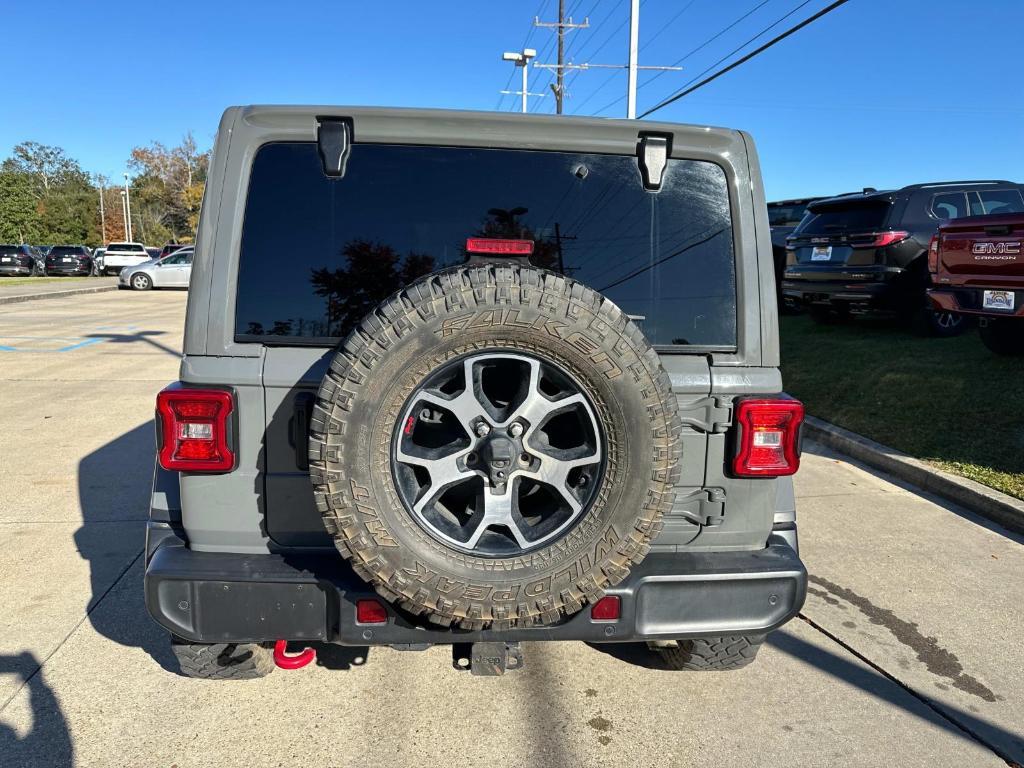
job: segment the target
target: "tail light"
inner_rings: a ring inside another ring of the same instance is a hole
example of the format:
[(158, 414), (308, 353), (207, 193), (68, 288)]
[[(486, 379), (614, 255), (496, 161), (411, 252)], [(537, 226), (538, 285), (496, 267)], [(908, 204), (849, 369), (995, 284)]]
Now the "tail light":
[(371, 625), (377, 625), (386, 624), (388, 620), (388, 614), (386, 608), (376, 599), (369, 598), (356, 600), (356, 620), (358, 624)]
[(531, 255), (534, 249), (534, 244), (533, 240), (486, 238), (468, 238), (466, 242), (466, 252), (471, 253), (480, 253), (504, 255)]
[(157, 399), (158, 439), (158, 453), (160, 465), (166, 470), (196, 472), (227, 472), (234, 468), (235, 458), (230, 435), (231, 414), (234, 410), (234, 398), (231, 392), (221, 390), (191, 389), (173, 385), (159, 392)]
[(880, 248), (896, 244), (905, 240), (910, 236), (908, 231), (889, 231), (885, 232), (870, 233), (875, 237), (873, 241), (851, 244), (851, 247), (856, 248), (869, 248), (867, 247)]
[(934, 234), (931, 239), (928, 250), (928, 268), (930, 273), (934, 274), (938, 272), (940, 234)]
[(775, 477), (793, 475), (799, 468), (799, 442), (800, 430), (804, 417), (804, 407), (800, 401), (789, 399), (745, 399), (737, 402), (734, 419), (737, 431), (736, 450), (732, 467), (734, 474), (739, 477)]

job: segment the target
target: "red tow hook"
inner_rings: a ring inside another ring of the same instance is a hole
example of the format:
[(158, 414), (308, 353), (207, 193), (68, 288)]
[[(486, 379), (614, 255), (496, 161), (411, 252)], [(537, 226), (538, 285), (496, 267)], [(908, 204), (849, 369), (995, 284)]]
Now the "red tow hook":
[(286, 653), (287, 644), (287, 640), (279, 640), (275, 642), (273, 654), (273, 658), (277, 667), (291, 670), (302, 668), (315, 660), (316, 656), (316, 650), (312, 648), (306, 648), (298, 654), (290, 655)]

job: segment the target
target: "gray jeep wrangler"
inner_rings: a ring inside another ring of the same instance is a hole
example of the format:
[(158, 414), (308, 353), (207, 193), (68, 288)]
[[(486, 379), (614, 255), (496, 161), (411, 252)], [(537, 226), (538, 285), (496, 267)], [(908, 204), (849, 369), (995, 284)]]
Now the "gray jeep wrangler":
[(487, 675), (523, 666), (522, 640), (646, 643), (675, 669), (734, 669), (750, 663), (767, 633), (794, 617), (805, 598), (806, 572), (798, 557), (792, 474), (798, 469), (802, 405), (782, 394), (772, 252), (761, 177), (751, 137), (738, 131), (663, 123), (417, 110), (277, 106), (228, 109), (220, 123), (201, 214), (187, 312), (180, 380), (158, 395), (158, 454), (146, 548), (145, 598), (150, 614), (169, 634), (184, 675), (241, 679), (308, 663), (316, 652), (305, 644), (384, 645), (409, 651), (451, 644), (454, 666)]

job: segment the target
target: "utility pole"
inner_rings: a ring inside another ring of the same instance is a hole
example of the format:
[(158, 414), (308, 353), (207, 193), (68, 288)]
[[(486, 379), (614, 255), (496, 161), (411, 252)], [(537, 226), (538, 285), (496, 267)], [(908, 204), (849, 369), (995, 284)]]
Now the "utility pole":
[(636, 119), (636, 102), (638, 62), (639, 16), (639, 0), (630, 0), (629, 45), (627, 87), (627, 119)]
[(130, 242), (131, 239), (129, 234), (125, 192), (124, 190), (121, 190), (122, 213), (123, 217), (125, 242)]
[(627, 64), (599, 64), (586, 62), (581, 64), (564, 63), (564, 35), (566, 30), (580, 29), (589, 27), (589, 17), (581, 24), (573, 24), (571, 16), (566, 23), (563, 17), (564, 0), (559, 0), (559, 22), (541, 22), (535, 16), (534, 27), (556, 27), (558, 35), (558, 59), (556, 64), (534, 62), (533, 67), (556, 71), (556, 82), (551, 87), (556, 97), (556, 114), (563, 114), (564, 76), (566, 70), (613, 69), (627, 69), (627, 118), (636, 119), (636, 101), (638, 70), (678, 71), (683, 68), (676, 66), (643, 66), (639, 64), (639, 12), (640, 0), (629, 0), (630, 8), (628, 58)]
[(105, 190), (102, 181), (100, 184), (100, 202), (101, 224), (101, 246), (106, 244), (105, 212), (104, 203), (104, 192)]
[[(565, 270), (562, 243), (563, 240), (576, 240), (577, 236), (566, 236), (561, 234), (560, 226), (560, 222), (555, 222), (554, 226), (555, 236), (556, 251), (558, 259), (558, 268), (560, 273), (564, 275), (568, 274)], [(568, 271), (571, 272), (575, 271), (575, 268)]]
[(524, 48), (522, 52), (504, 52), (502, 56), (503, 60), (514, 62), (516, 67), (522, 68), (522, 80), (521, 91), (508, 91), (502, 90), (501, 94), (508, 94), (521, 95), (521, 109), (522, 113), (528, 112), (528, 104), (527, 100), (528, 96), (543, 96), (543, 93), (530, 93), (528, 90), (528, 68), (529, 60), (535, 57), (537, 53), (535, 49)]
[(542, 27), (555, 28), (557, 36), (557, 65), (539, 64), (534, 65), (543, 68), (555, 69), (556, 75), (556, 84), (550, 84), (556, 99), (556, 114), (563, 114), (564, 86), (564, 74), (566, 67), (564, 59), (564, 39), (566, 30), (583, 29), (589, 27), (589, 18), (585, 18), (582, 24), (574, 24), (571, 17), (566, 21), (564, 13), (564, 0), (559, 0), (558, 22), (540, 22), (538, 16), (534, 19), (534, 27)]
[(126, 224), (127, 238), (130, 243), (132, 240), (132, 233), (131, 216), (129, 182), (128, 174), (124, 173), (125, 183), (126, 216)]

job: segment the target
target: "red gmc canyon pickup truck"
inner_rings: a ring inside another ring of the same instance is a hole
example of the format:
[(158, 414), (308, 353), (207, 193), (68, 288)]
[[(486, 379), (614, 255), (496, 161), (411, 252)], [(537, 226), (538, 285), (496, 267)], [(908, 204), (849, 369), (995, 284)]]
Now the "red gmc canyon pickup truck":
[(979, 316), (979, 335), (984, 343), (994, 353), (1005, 355), (1024, 355), (1024, 214), (1014, 213), (966, 217), (953, 220), (941, 226), (931, 242), (929, 250), (929, 263), (933, 287), (927, 292), (935, 309)]

